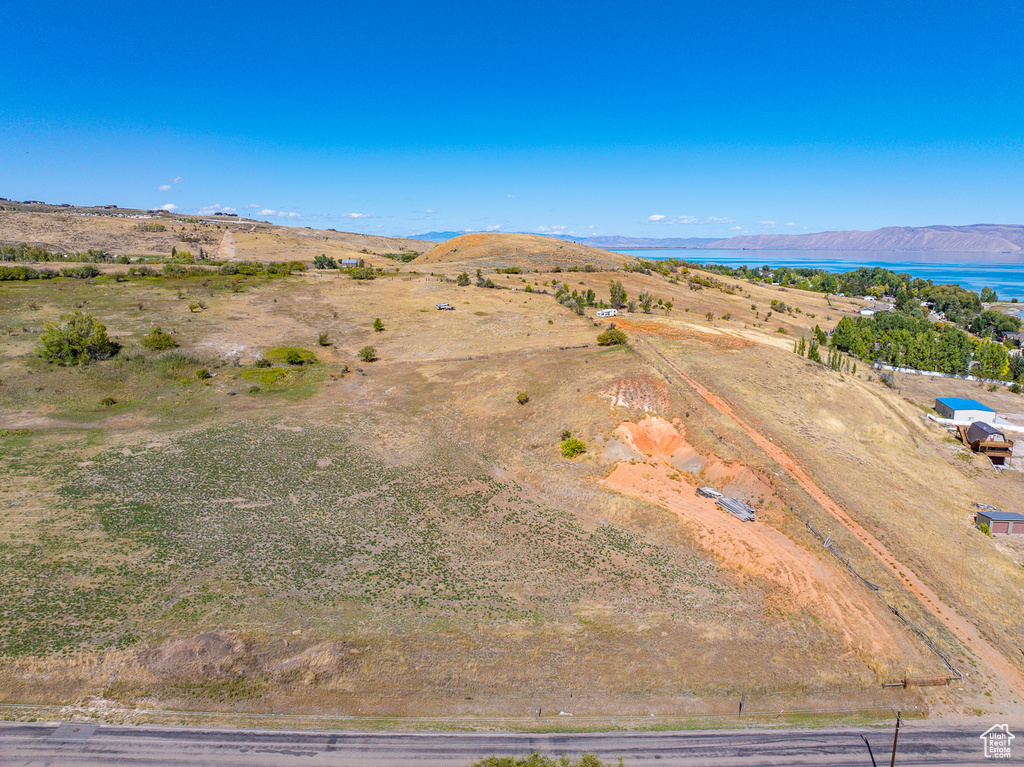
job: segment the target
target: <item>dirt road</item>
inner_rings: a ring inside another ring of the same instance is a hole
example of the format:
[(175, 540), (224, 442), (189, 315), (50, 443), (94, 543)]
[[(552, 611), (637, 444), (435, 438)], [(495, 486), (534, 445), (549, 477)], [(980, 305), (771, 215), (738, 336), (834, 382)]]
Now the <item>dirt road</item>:
[(229, 229), (225, 231), (215, 257), (219, 260), (234, 260), (236, 256), (236, 248), (234, 235), (232, 230)]
[(655, 367), (666, 366), (710, 405), (730, 419), (741, 429), (768, 455), (787, 471), (812, 498), (880, 559), (887, 569), (911, 591), (925, 609), (937, 617), (967, 647), (976, 653), (1002, 679), (1005, 684), (1019, 694), (1024, 694), (1024, 677), (995, 647), (982, 637), (977, 628), (949, 606), (911, 570), (900, 562), (882, 543), (853, 519), (819, 487), (794, 458), (736, 414), (730, 405), (684, 372), (646, 338), (634, 334), (636, 351), (654, 358), (660, 364)]

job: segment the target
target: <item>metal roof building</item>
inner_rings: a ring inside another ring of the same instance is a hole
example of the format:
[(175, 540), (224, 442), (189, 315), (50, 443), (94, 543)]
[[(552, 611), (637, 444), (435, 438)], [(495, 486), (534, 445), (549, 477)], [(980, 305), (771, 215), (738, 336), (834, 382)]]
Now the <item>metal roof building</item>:
[(995, 410), (971, 399), (955, 398), (936, 398), (935, 409), (940, 416), (954, 420), (970, 422), (977, 421), (992, 421), (995, 416)]
[(1018, 513), (988, 510), (979, 510), (976, 514), (976, 521), (977, 525), (987, 524), (992, 534), (1015, 534), (1024, 535), (1024, 515)]

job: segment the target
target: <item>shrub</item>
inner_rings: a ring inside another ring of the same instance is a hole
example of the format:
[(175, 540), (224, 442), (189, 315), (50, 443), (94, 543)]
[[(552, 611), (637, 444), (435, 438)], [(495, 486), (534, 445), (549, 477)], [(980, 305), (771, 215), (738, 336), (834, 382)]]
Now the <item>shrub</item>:
[(355, 267), (347, 270), (349, 275), (354, 279), (361, 280), (371, 280), (375, 279), (376, 275), (372, 267)]
[(984, 535), (989, 536), (993, 535), (992, 534), (989, 525), (986, 523), (982, 523), (979, 525), (979, 529)]
[(457, 277), (456, 284), (459, 286), (468, 286), (470, 283), (470, 279), (468, 273), (464, 272)]
[(375, 347), (371, 345), (367, 345), (358, 351), (358, 357), (365, 362), (373, 362), (376, 358), (376, 351)]
[(318, 344), (323, 347), (327, 347), (331, 345), (330, 341), (328, 339), (328, 331), (324, 331), (319, 334), (318, 339)]
[(212, 375), (207, 368), (201, 368), (196, 371), (196, 377), (201, 380), (211, 379)]
[(527, 391), (523, 390), (517, 392), (516, 398), (517, 402), (521, 405), (525, 405), (529, 400), (529, 396)]
[(100, 401), (101, 406), (106, 407), (111, 407), (116, 404), (117, 404), (115, 399), (111, 397), (107, 397)]
[(384, 325), (379, 317), (374, 320), (373, 325), (373, 329), (377, 332), (382, 332), (384, 329)]
[(586, 452), (586, 446), (583, 441), (575, 437), (570, 437), (561, 443), (561, 451), (564, 456), (568, 458), (572, 458)]
[(1010, 392), (1016, 394), (1020, 394), (1024, 388), (1020, 383), (1014, 382), (1009, 388)]
[(269, 368), (273, 365), (268, 359), (261, 358), (254, 361), (254, 367), (259, 368)]
[(147, 349), (154, 351), (163, 351), (177, 347), (178, 343), (168, 334), (163, 331), (160, 327), (155, 327), (150, 333), (140, 339), (140, 343)]
[(66, 278), (77, 279), (87, 279), (98, 276), (101, 272), (95, 265), (89, 264), (77, 267), (65, 267), (60, 270), (61, 275)]
[(60, 315), (57, 320), (46, 323), (36, 352), (47, 361), (61, 365), (86, 364), (93, 360), (107, 359), (118, 350), (108, 339), (105, 326), (91, 315), (77, 311), (72, 313)]
[(610, 328), (597, 335), (597, 341), (599, 345), (603, 346), (622, 345), (628, 343), (628, 338), (622, 330), (615, 328)]
[(284, 362), (290, 365), (302, 365), (304, 362), (304, 356), (296, 349), (289, 349), (284, 356)]

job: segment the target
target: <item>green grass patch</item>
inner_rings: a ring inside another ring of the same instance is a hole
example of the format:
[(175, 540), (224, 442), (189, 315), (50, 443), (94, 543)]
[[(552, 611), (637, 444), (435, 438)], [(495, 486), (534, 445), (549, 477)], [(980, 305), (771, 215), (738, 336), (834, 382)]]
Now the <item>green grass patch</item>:
[(295, 379), (301, 377), (301, 372), (292, 370), (285, 368), (253, 368), (242, 371), (241, 376), (246, 380), (255, 383), (263, 388), (267, 388), (275, 386), (279, 384), (284, 385), (290, 381)]
[(274, 364), (285, 365), (303, 365), (316, 364), (318, 360), (314, 352), (303, 348), (287, 346), (272, 348), (263, 354), (264, 358)]
[(595, 578), (619, 615), (630, 621), (656, 613), (670, 616), (728, 607), (712, 563), (675, 554), (635, 534), (607, 524), (587, 531), (573, 515), (536, 504), (515, 485), (494, 479), (456, 446), (440, 443), (418, 464), (395, 467), (352, 443), (344, 429), (303, 423), (295, 433), (263, 422), (244, 421), (192, 430), (148, 445), (112, 445), (82, 461), (80, 452), (91, 442), (84, 434), (20, 447), (7, 440), (6, 482), (34, 480), (37, 495), (52, 510), (0, 542), (0, 561), (5, 563), (5, 588), (0, 591), (0, 656), (19, 656), (117, 646), (216, 628), (289, 632), (299, 618), (313, 632), (417, 630), (441, 619), (455, 630), (478, 622), (569, 618), (573, 606), (590, 598)]

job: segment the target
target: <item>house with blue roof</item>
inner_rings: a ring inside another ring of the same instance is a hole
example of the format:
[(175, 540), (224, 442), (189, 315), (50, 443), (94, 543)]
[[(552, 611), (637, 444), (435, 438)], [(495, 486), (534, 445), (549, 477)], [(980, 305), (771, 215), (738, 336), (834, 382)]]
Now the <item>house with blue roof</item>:
[(991, 408), (971, 399), (947, 397), (947, 398), (936, 398), (935, 410), (941, 417), (963, 422), (985, 421), (991, 423), (996, 418), (996, 412)]

